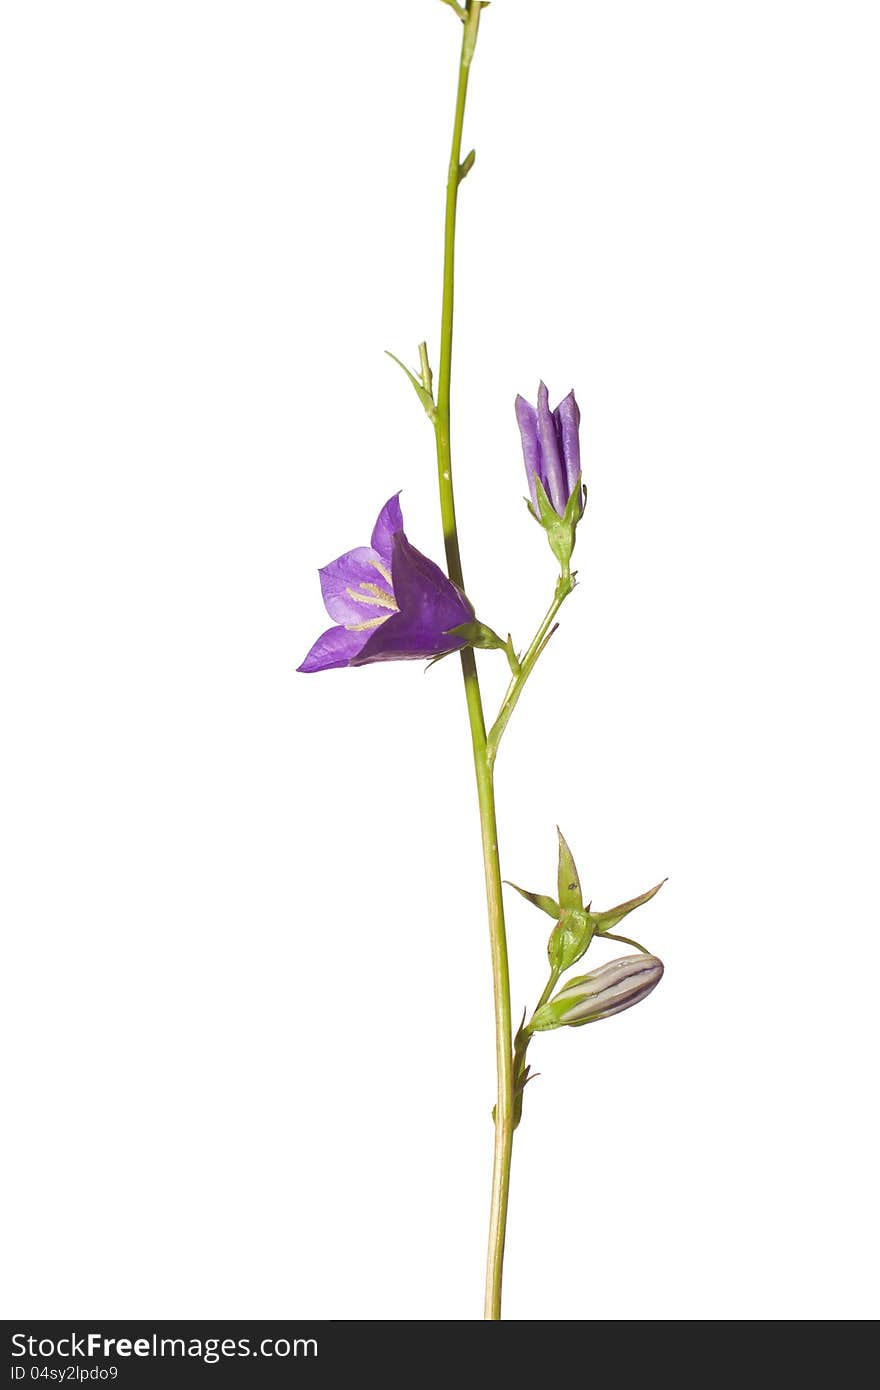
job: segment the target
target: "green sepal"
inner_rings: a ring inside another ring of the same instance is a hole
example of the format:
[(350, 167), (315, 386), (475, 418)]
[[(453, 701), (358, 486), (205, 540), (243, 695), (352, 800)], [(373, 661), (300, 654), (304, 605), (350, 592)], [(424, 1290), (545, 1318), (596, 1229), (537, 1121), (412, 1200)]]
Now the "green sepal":
[(450, 656), (454, 653), (452, 652), (444, 652), (430, 659), (427, 663), (424, 669), (426, 672), (431, 669), (434, 665)]
[(583, 909), (583, 901), (579, 876), (571, 851), (561, 831), (557, 825), (558, 845), (558, 871), (557, 880), (559, 904), (563, 910), (576, 911)]
[(603, 912), (588, 914), (596, 932), (602, 934), (609, 932), (628, 914), (654, 897), (666, 881), (665, 879), (638, 897)]
[(571, 997), (561, 1001), (551, 999), (535, 1012), (529, 1024), (529, 1032), (548, 1031), (562, 1026), (560, 1018), (574, 1006)]
[(433, 423), (436, 418), (436, 406), (432, 394), (426, 387), (403, 362), (388, 350), (384, 350), (386, 354), (401, 368), (411, 383), (428, 417)]
[(558, 919), (560, 915), (560, 908), (558, 903), (549, 896), (525, 890), (509, 880), (503, 880), (529, 902), (553, 918)]
[(547, 534), (549, 544), (564, 573), (568, 571), (575, 544), (577, 526), (584, 513), (587, 493), (585, 485), (580, 484), (574, 488), (568, 500), (564, 514), (560, 516), (552, 505), (540, 479), (536, 474), (534, 478), (537, 504), (537, 512), (532, 504), (528, 502), (529, 508)]
[(582, 910), (565, 910), (559, 920), (548, 941), (548, 958), (552, 969), (561, 974), (568, 969), (584, 955), (589, 947), (595, 930), (589, 918), (589, 914)]
[(461, 638), (471, 647), (487, 650), (503, 650), (507, 653), (509, 646), (509, 640), (505, 641), (489, 627), (477, 620), (473, 620), (448, 629), (444, 635), (450, 635)]
[[(568, 980), (563, 987), (562, 997), (558, 994), (536, 1011), (529, 1023), (530, 1032), (547, 1031), (561, 1026), (577, 1027), (596, 1020), (588, 1018), (583, 1020), (562, 1024), (561, 1019), (580, 1003), (584, 997), (588, 996), (595, 976), (587, 975)], [(575, 992), (578, 986), (584, 987), (583, 995), (579, 997)]]
[(550, 501), (543, 484), (538, 475), (534, 473), (538, 511), (537, 516), (541, 525), (548, 531), (554, 524), (558, 524), (562, 520)]

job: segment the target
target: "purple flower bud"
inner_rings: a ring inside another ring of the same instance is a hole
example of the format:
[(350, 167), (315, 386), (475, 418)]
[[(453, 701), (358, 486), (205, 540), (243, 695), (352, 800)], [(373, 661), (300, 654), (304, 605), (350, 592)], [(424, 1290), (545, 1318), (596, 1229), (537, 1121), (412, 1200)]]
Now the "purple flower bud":
[(542, 381), (539, 386), (537, 408), (533, 407), (520, 395), (516, 396), (515, 411), (521, 435), (524, 459), (534, 514), (539, 515), (536, 479), (540, 482), (556, 514), (563, 517), (570, 497), (580, 483), (581, 473), (579, 435), (580, 412), (572, 390), (551, 413), (546, 385)]
[(319, 571), (323, 597), (328, 613), (338, 623), (319, 637), (298, 669), (307, 673), (388, 660), (431, 659), (464, 647), (466, 639), (451, 634), (451, 629), (474, 620), (474, 610), (465, 596), (435, 563), (412, 546), (406, 537), (397, 494), (383, 506), (373, 530), (370, 545), (348, 551)]
[(631, 1007), (647, 997), (661, 980), (664, 970), (662, 962), (655, 956), (643, 953), (612, 960), (586, 975), (569, 981), (549, 1002), (536, 1012), (529, 1026), (532, 1031), (543, 1031), (564, 1026), (579, 1026), (608, 1017)]

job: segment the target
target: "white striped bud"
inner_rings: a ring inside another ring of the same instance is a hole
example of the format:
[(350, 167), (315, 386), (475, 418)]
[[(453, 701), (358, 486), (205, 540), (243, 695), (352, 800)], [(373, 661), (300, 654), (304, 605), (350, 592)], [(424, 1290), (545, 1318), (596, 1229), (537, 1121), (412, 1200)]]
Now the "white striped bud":
[(537, 1010), (529, 1025), (529, 1031), (544, 1031), (564, 1026), (579, 1026), (608, 1017), (631, 1007), (647, 997), (659, 982), (664, 970), (662, 962), (655, 956), (642, 953), (612, 960), (586, 975), (571, 980), (547, 1003)]

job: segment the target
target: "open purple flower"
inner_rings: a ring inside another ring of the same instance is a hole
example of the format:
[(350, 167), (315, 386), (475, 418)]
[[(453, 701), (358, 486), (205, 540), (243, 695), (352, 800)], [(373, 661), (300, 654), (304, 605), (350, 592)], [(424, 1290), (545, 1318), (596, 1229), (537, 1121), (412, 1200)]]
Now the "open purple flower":
[(536, 516), (540, 514), (536, 485), (538, 479), (555, 512), (563, 517), (570, 498), (580, 484), (581, 472), (579, 441), (580, 412), (572, 391), (550, 412), (547, 386), (540, 382), (536, 409), (519, 394), (515, 402), (516, 415), (521, 435), (524, 458), (533, 509)]
[(388, 660), (431, 659), (465, 647), (466, 639), (451, 632), (457, 626), (474, 622), (474, 610), (465, 596), (435, 563), (411, 545), (404, 533), (400, 505), (396, 494), (383, 506), (372, 533), (370, 545), (353, 549), (319, 570), (325, 608), (338, 625), (321, 634), (298, 669), (307, 673)]

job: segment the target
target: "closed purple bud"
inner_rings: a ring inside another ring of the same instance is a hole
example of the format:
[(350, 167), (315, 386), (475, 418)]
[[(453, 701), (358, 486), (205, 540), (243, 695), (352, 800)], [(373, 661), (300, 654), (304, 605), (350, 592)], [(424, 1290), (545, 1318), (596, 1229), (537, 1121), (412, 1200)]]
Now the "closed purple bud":
[(530, 1031), (544, 1031), (564, 1026), (579, 1026), (614, 1015), (640, 1002), (650, 994), (662, 978), (664, 967), (657, 957), (643, 953), (612, 960), (587, 975), (571, 980), (546, 1004), (536, 1012), (529, 1026)]
[(564, 515), (571, 495), (579, 487), (581, 475), (579, 436), (580, 412), (572, 390), (551, 412), (547, 387), (540, 382), (536, 408), (520, 396), (516, 396), (515, 411), (520, 431), (525, 465), (533, 509), (539, 516), (539, 507), (536, 483), (540, 483), (552, 507), (560, 518)]

